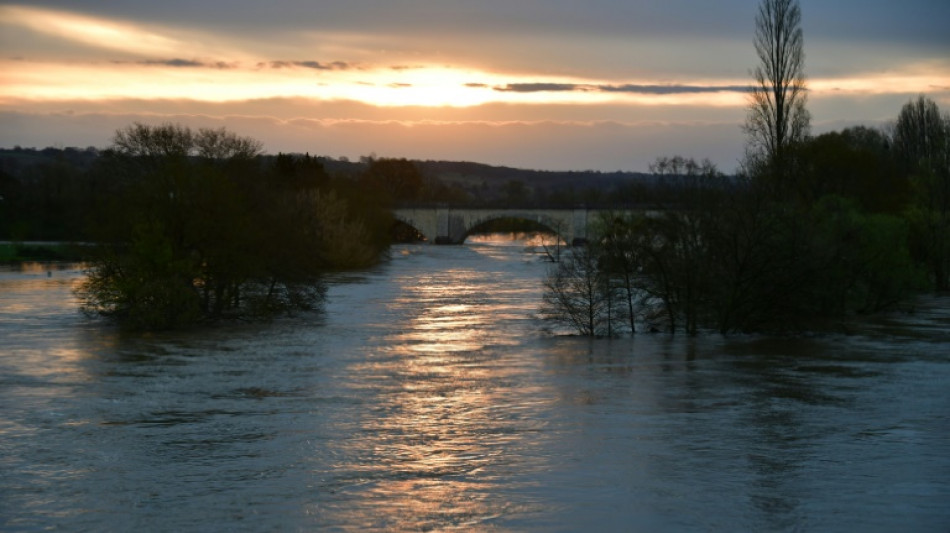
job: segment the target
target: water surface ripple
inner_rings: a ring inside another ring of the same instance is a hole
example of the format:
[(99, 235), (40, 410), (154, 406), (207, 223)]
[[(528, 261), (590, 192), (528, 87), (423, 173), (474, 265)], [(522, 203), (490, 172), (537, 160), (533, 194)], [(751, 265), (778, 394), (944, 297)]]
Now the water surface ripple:
[(0, 272), (0, 529), (90, 531), (419, 531), (448, 529), (510, 531), (948, 531), (950, 507), (950, 299), (922, 299), (916, 313), (890, 316), (862, 326), (852, 334), (795, 339), (641, 336), (631, 339), (593, 340), (553, 335), (537, 317), (545, 264), (522, 246), (482, 243), (456, 247), (408, 246), (394, 248), (392, 261), (371, 271), (334, 277), (325, 312), (271, 323), (181, 334), (131, 336), (79, 315), (70, 289), (82, 273), (45, 266)]

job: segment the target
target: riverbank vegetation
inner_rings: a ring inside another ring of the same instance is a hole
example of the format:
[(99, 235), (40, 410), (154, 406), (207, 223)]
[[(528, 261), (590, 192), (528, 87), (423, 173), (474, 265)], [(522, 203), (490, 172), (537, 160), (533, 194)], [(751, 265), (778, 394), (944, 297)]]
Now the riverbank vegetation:
[(610, 336), (644, 330), (695, 333), (700, 331), (737, 332), (784, 332), (820, 329), (851, 316), (893, 309), (921, 291), (938, 289), (936, 270), (928, 270), (929, 253), (913, 244), (928, 235), (912, 224), (920, 206), (912, 201), (900, 208), (874, 209), (864, 206), (859, 195), (823, 194), (809, 200), (776, 198), (771, 184), (760, 177), (729, 178), (718, 173), (711, 166), (675, 158), (701, 172), (679, 169), (680, 202), (674, 208), (638, 214), (606, 213), (595, 220), (588, 248), (563, 255), (548, 277), (545, 315), (583, 335)]
[(84, 246), (78, 244), (53, 242), (6, 242), (0, 244), (0, 263), (16, 263), (49, 261), (64, 262), (81, 262), (86, 256), (86, 251)]
[(601, 217), (589, 247), (569, 255), (553, 267), (546, 284), (544, 315), (582, 335), (607, 336), (644, 329), (694, 334), (702, 330), (723, 332), (797, 331), (827, 327), (851, 316), (893, 309), (922, 290), (946, 291), (950, 286), (950, 115), (941, 113), (936, 103), (922, 95), (904, 105), (888, 132), (859, 126), (811, 137), (803, 67), (803, 44), (798, 3), (792, 0), (763, 0), (756, 21), (755, 48), (761, 63), (755, 70), (745, 129), (749, 137), (743, 169), (737, 177), (725, 177), (710, 164), (683, 157), (659, 158), (651, 170), (670, 179), (676, 201), (651, 214), (632, 216), (620, 213)]
[(385, 229), (391, 223), (382, 207), (362, 197), (351, 184), (333, 181), (314, 158), (281, 155), (266, 161), (260, 158), (260, 143), (224, 130), (194, 130), (174, 124), (155, 126), (135, 124), (117, 132), (112, 146), (97, 157), (76, 183), (84, 184), (87, 204), (81, 218), (86, 238), (97, 244), (88, 251), (89, 273), (78, 292), (86, 311), (109, 316), (131, 329), (150, 330), (176, 328), (224, 318), (252, 319), (319, 306), (324, 290), (320, 274), (332, 269), (364, 267), (375, 262), (386, 246)]

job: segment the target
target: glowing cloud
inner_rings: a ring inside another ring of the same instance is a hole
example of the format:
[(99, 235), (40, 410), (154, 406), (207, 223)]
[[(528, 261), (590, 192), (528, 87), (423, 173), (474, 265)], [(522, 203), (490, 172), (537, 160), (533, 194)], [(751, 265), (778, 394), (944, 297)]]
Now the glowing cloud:
[[(500, 73), (445, 62), (419, 61), (409, 64), (382, 64), (345, 56), (322, 58), (270, 58), (246, 51), (255, 44), (216, 34), (189, 34), (184, 31), (32, 7), (12, 5), (0, 7), (0, 24), (19, 27), (69, 42), (139, 56), (132, 59), (87, 56), (84, 60), (0, 59), (0, 101), (111, 100), (121, 99), (226, 102), (280, 98), (301, 98), (316, 101), (354, 101), (380, 107), (474, 107), (493, 103), (528, 104), (599, 105), (741, 107), (745, 105), (748, 79), (682, 79), (662, 81), (643, 76), (638, 79), (592, 79), (581, 76), (557, 76), (536, 72)], [(917, 69), (872, 76), (819, 79), (808, 82), (812, 95), (900, 93), (927, 92), (932, 86), (950, 86), (950, 76), (939, 68)], [(353, 43), (362, 40), (357, 34), (343, 40)], [(372, 42), (372, 36), (362, 36), (366, 42)]]
[(174, 55), (185, 47), (183, 43), (176, 40), (147, 30), (137, 25), (106, 20), (59, 11), (12, 5), (13, 6), (0, 6), (0, 22), (25, 27), (37, 32), (94, 47), (124, 51), (147, 55)]
[[(118, 4), (75, 2), (75, 10), (23, 4), (0, 6), (0, 141), (26, 143), (29, 123), (43, 125), (51, 143), (90, 137), (107, 138), (124, 117), (234, 126), (237, 131), (274, 142), (270, 149), (311, 149), (314, 140), (339, 153), (386, 152), (394, 156), (426, 156), (438, 147), (443, 156), (538, 165), (562, 154), (557, 166), (593, 165), (620, 168), (632, 142), (652, 150), (666, 150), (653, 141), (665, 130), (669, 150), (704, 156), (719, 150), (727, 166), (741, 150), (741, 129), (754, 55), (749, 39), (735, 32), (751, 30), (751, 15), (741, 24), (737, 13), (723, 13), (720, 26), (695, 17), (679, 18), (684, 24), (698, 23), (704, 31), (676, 25), (654, 32), (652, 11), (678, 13), (679, 8), (644, 2), (606, 2), (589, 17), (577, 17), (574, 9), (562, 12), (542, 2), (531, 6), (530, 16), (505, 16), (527, 11), (516, 2), (432, 10), (429, 2), (312, 3), (276, 1), (253, 8), (273, 15), (250, 21), (245, 8), (219, 12), (205, 5), (187, 13), (151, 4), (146, 18), (140, 4), (126, 3), (120, 7), (124, 18), (80, 13), (81, 7), (95, 4), (97, 14), (119, 10)], [(873, 39), (840, 42), (838, 28), (832, 38), (808, 38), (809, 47), (809, 104), (816, 126), (838, 127), (892, 117), (909, 97), (924, 92), (944, 106), (950, 106), (950, 63), (931, 46), (905, 47)], [(695, 131), (711, 136), (696, 151), (676, 148)]]

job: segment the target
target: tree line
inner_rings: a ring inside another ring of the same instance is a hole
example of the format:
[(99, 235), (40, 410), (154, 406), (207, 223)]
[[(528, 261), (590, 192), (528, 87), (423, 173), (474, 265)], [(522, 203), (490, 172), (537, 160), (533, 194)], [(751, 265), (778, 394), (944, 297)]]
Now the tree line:
[(96, 244), (90, 257), (90, 272), (79, 291), (85, 310), (117, 318), (125, 326), (137, 329), (169, 329), (222, 318), (258, 318), (317, 307), (323, 298), (322, 274), (332, 269), (365, 267), (377, 261), (388, 244), (386, 230), (391, 223), (384, 205), (385, 195), (363, 196), (354, 183), (329, 177), (319, 162), (308, 156), (280, 155), (263, 163), (260, 142), (220, 129), (196, 130), (173, 124), (154, 126), (135, 124), (116, 133), (112, 147), (101, 155), (93, 170), (94, 208), (84, 215), (89, 238)]
[[(392, 203), (414, 205), (437, 204), (483, 207), (527, 207), (624, 206), (675, 202), (676, 192), (652, 174), (633, 172), (566, 171), (560, 172), (517, 169), (469, 162), (423, 161), (366, 156), (357, 161), (297, 153), (295, 157), (308, 157), (323, 167), (325, 173), (332, 177), (370, 184), (381, 175), (392, 172), (394, 180), (402, 185), (384, 183), (380, 192), (397, 196)], [(108, 149), (67, 147), (39, 149), (17, 147), (0, 150), (0, 239), (18, 241), (81, 241), (90, 239), (84, 220), (98, 190), (100, 157), (107, 155)], [(263, 167), (277, 164), (276, 159), (290, 154), (261, 154), (255, 157)]]
[(411, 162), (376, 160), (360, 177), (328, 175), (319, 159), (306, 155), (263, 156), (259, 141), (221, 129), (193, 129), (175, 124), (150, 125), (134, 124), (116, 132), (111, 146), (104, 150), (48, 150), (46, 155), (23, 149), (15, 150), (26, 161), (16, 177), (5, 171), (0, 181), (3, 230), (11, 240), (38, 239), (84, 240), (95, 245), (82, 248), (90, 273), (78, 291), (84, 310), (114, 318), (125, 327), (141, 330), (176, 328), (223, 319), (254, 319), (318, 307), (324, 295), (323, 276), (327, 271), (368, 267), (382, 258), (390, 242), (391, 204), (413, 182)]
[(800, 8), (793, 0), (764, 0), (758, 10), (754, 43), (761, 64), (754, 70), (746, 124), (747, 151), (739, 177), (724, 177), (710, 162), (681, 157), (659, 158), (650, 170), (668, 178), (676, 192), (676, 203), (653, 215), (607, 214), (598, 221), (589, 246), (562, 257), (546, 279), (544, 315), (583, 335), (608, 336), (645, 329), (696, 333), (704, 329), (718, 332), (793, 331), (824, 327), (849, 316), (892, 309), (922, 290), (950, 290), (950, 115), (942, 114), (935, 102), (922, 94), (904, 105), (887, 131), (858, 126), (817, 136), (810, 136)]

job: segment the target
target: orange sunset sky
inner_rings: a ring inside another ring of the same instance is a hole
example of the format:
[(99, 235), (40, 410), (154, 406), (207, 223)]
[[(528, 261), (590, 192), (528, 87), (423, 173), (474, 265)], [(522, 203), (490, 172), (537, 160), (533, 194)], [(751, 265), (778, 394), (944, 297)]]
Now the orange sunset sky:
[[(353, 159), (362, 155), (465, 160), (541, 169), (645, 170), (656, 156), (677, 154), (710, 159), (729, 173), (742, 157), (745, 94), (756, 59), (752, 45), (757, 0), (691, 1), (594, 0), (582, 3), (558, 0), (456, 1), (190, 1), (136, 2), (75, 0), (0, 4), (0, 146), (107, 146), (114, 130), (133, 122), (176, 122), (196, 127), (224, 127), (261, 140), (268, 152), (293, 151)], [(950, 112), (950, 3), (943, 0), (805, 2), (801, 2), (813, 132), (818, 133), (857, 124), (885, 126), (911, 97), (924, 93)]]

